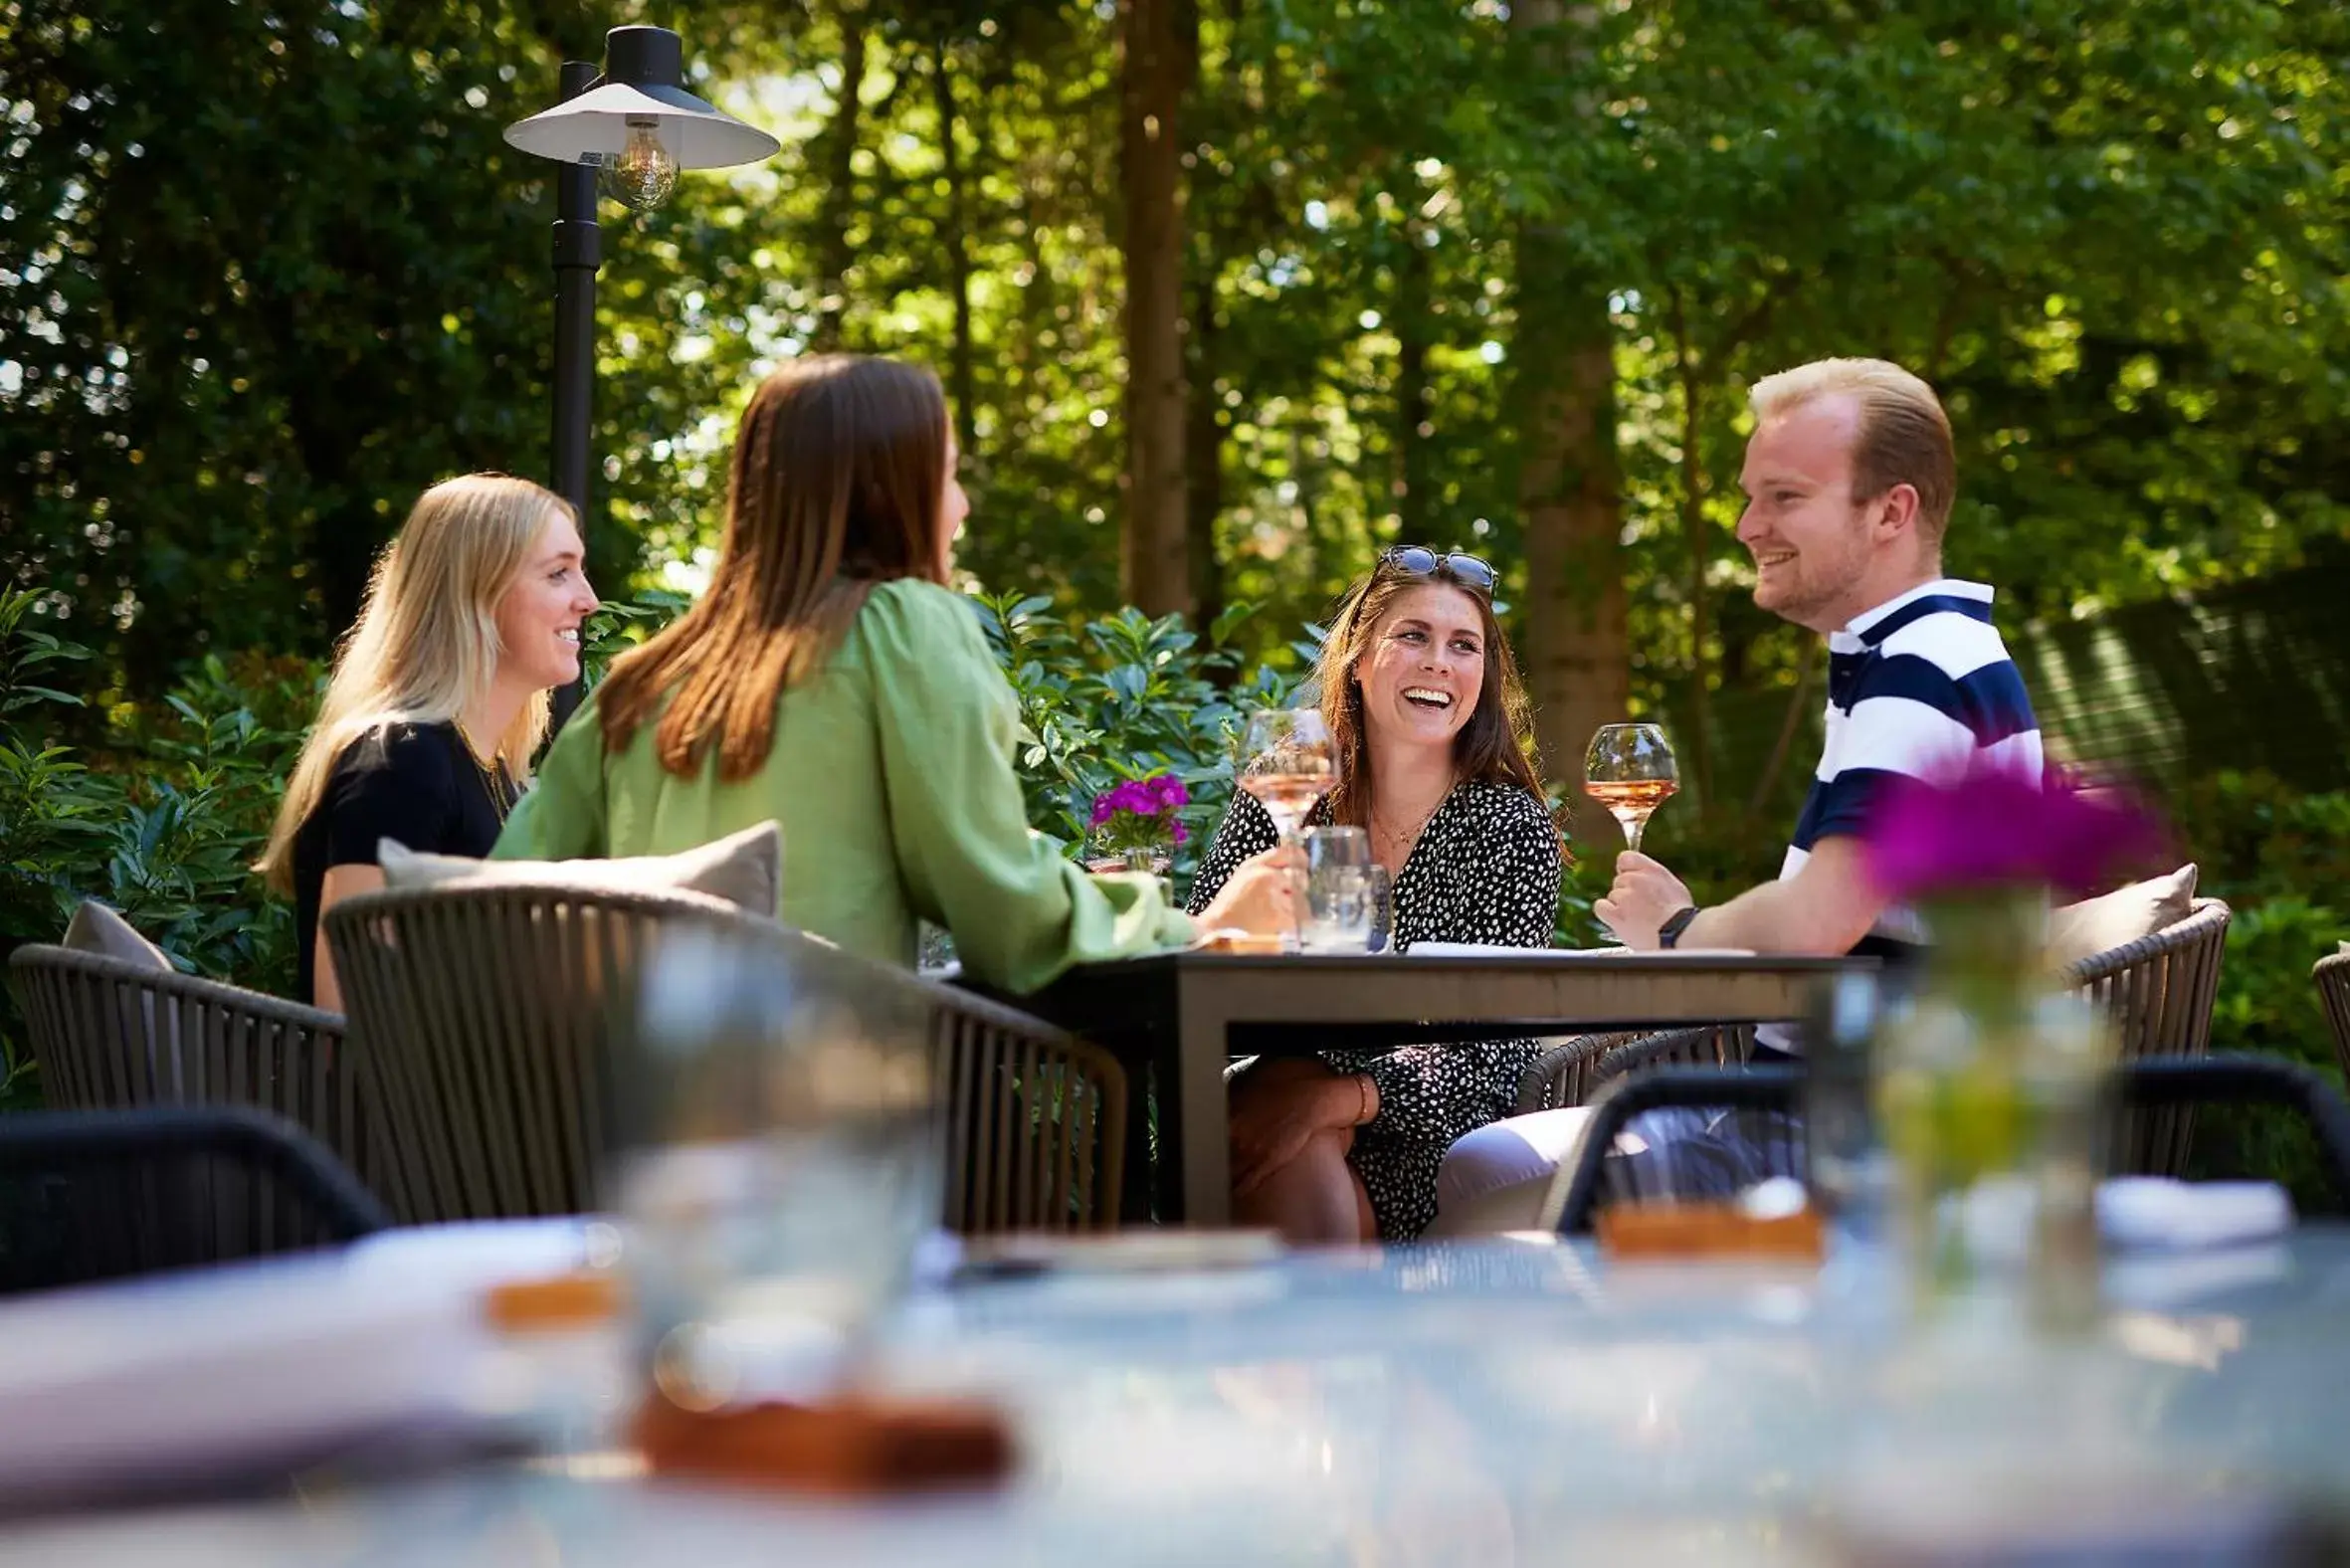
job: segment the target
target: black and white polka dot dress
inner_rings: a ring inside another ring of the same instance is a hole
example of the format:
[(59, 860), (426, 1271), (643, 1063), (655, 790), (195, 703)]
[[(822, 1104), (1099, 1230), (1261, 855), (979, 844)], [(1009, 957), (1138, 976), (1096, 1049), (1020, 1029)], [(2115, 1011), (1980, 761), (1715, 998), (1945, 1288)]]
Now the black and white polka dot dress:
[[(1511, 783), (1471, 781), (1457, 785), (1429, 820), (1394, 885), (1392, 944), (1399, 951), (1428, 940), (1546, 948), (1552, 941), (1562, 871), (1561, 845), (1543, 803)], [(1545, 1042), (1512, 1040), (1317, 1053), (1336, 1073), (1370, 1075), (1377, 1086), (1381, 1108), (1372, 1122), (1357, 1129), (1350, 1159), (1364, 1182), (1385, 1241), (1415, 1238), (1434, 1217), (1436, 1175), (1445, 1150), (1461, 1135), (1512, 1112), (1520, 1078)], [(1256, 798), (1237, 792), (1199, 873), (1188, 905), (1197, 914), (1243, 861), (1275, 846), (1278, 830)], [(1322, 820), (1319, 804), (1308, 822)]]

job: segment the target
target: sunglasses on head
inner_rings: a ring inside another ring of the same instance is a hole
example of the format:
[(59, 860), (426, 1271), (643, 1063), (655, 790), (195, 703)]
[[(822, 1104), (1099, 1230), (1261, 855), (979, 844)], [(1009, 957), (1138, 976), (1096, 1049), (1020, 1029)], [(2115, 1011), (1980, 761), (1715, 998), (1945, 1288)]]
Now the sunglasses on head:
[(1494, 591), (1497, 576), (1491, 565), (1476, 556), (1458, 551), (1441, 552), (1423, 544), (1390, 546), (1381, 553), (1378, 564), (1383, 568), (1393, 568), (1411, 576), (1432, 579), (1447, 578), (1489, 599)]

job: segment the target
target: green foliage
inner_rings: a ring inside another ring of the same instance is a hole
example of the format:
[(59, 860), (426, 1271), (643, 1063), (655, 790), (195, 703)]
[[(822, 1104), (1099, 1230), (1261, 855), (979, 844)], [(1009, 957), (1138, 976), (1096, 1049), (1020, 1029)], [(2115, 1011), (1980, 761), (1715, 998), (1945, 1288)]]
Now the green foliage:
[(1248, 711), (1288, 701), (1294, 680), (1266, 665), (1242, 675), (1240, 658), (1225, 641), (1250, 613), (1243, 607), (1230, 612), (1205, 643), (1176, 616), (1152, 620), (1131, 609), (1089, 622), (1054, 615), (1044, 598), (1005, 594), (969, 600), (1015, 691), (1022, 720), (1020, 766), (1031, 825), (1081, 854), (1093, 798), (1121, 780), (1167, 771), (1184, 780), (1192, 796), (1182, 815), (1190, 840), (1177, 852), (1176, 873), (1187, 877), (1230, 801), (1234, 739)]
[[(292, 991), (294, 968), (292, 909), (265, 897), (249, 867), (261, 853), (318, 686), (311, 668), (206, 658), (153, 708), (126, 706), (112, 715), (108, 744), (85, 761), (67, 747), (43, 742), (37, 702), (54, 707), (73, 701), (22, 683), (23, 671), (87, 659), (85, 651), (27, 624), (31, 593), (0, 595), (0, 947), (57, 939), (80, 900), (93, 896), (119, 909), (182, 969), (281, 994)], [(13, 999), (0, 1021), (0, 1105), (31, 1092)]]
[[(2214, 1049), (2255, 1051), (2279, 1056), (2309, 1067), (2341, 1088), (2341, 1076), (2310, 970), (2350, 932), (2350, 920), (2337, 910), (2289, 893), (2236, 910), (2230, 927), (2213, 1027)], [(2191, 1174), (2215, 1177), (2258, 1174), (2284, 1181), (2303, 1210), (2340, 1214), (2350, 1197), (2333, 1191), (2312, 1138), (2298, 1114), (2265, 1107), (2233, 1107), (2197, 1115)]]
[[(2312, 966), (2350, 935), (2350, 791), (2302, 793), (2265, 774), (2230, 770), (2173, 791), (2168, 802), (2176, 836), (2200, 862), (2199, 891), (2231, 901), (2233, 913), (2213, 1023), (2214, 1048), (2271, 1053), (2308, 1066), (2340, 1086), (2341, 1075), (2311, 974)], [(2261, 1171), (2286, 1182), (2300, 1205), (2339, 1212), (2345, 1196), (2330, 1192), (2309, 1135), (2291, 1114), (2263, 1108), (2233, 1108), (2197, 1117), (2194, 1148), (2195, 1171), (2215, 1176)]]

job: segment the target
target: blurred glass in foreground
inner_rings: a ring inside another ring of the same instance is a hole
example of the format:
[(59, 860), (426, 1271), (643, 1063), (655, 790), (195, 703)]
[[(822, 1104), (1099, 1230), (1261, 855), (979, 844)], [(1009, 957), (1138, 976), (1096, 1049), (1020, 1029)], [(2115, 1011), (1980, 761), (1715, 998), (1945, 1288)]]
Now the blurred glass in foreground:
[(626, 1230), (624, 1257), (640, 1311), (641, 1350), (656, 1386), (681, 1408), (709, 1409), (743, 1395), (816, 1398), (852, 1374), (869, 1327), (904, 1288), (916, 1245), (936, 1225), (942, 1202), (926, 1021), (855, 994), (855, 964), (812, 944), (797, 947), (688, 927), (668, 935), (646, 971), (641, 1010), (615, 1075), (615, 1192)]

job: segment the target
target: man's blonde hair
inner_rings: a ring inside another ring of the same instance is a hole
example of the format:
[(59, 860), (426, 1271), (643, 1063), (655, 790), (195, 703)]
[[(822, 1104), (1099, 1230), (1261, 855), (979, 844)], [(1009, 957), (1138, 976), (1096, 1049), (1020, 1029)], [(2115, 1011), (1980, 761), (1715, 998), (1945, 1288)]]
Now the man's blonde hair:
[(1918, 530), (1929, 544), (1939, 546), (1955, 496), (1955, 462), (1950, 423), (1935, 393), (1926, 382), (1896, 364), (1874, 359), (1830, 357), (1761, 378), (1749, 391), (1749, 405), (1759, 424), (1793, 412), (1823, 396), (1850, 394), (1858, 401), (1861, 417), (1853, 455), (1852, 490), (1856, 502), (1879, 496), (1898, 484), (1909, 484), (1918, 494)]

